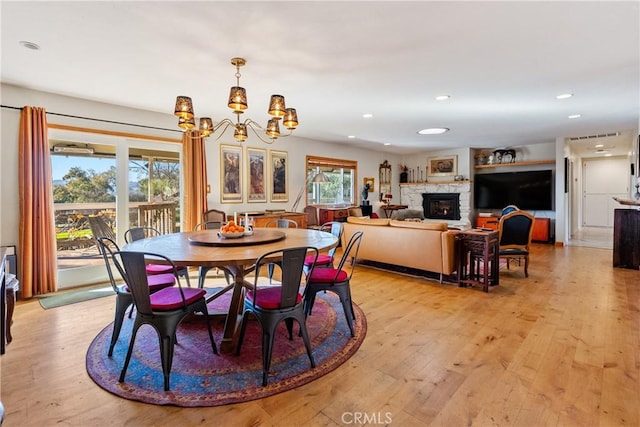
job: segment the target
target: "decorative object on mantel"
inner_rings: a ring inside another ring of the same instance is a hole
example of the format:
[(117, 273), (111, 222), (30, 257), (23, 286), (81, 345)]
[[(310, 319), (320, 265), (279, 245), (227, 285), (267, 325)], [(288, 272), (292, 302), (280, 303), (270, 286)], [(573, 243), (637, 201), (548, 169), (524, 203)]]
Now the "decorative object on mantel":
[(635, 187), (636, 189), (636, 193), (635, 191), (634, 198), (635, 200), (640, 201), (640, 183), (636, 183)]
[(400, 178), (399, 182), (402, 183), (407, 183), (409, 179), (409, 168), (404, 164), (400, 164), (399, 168), (400, 172)]
[[(275, 94), (271, 96), (268, 112), (272, 117), (268, 121), (266, 129), (261, 127), (258, 123), (248, 118), (244, 122), (240, 122), (240, 116), (248, 106), (246, 90), (240, 86), (239, 80), (241, 76), (239, 69), (246, 64), (246, 59), (237, 57), (231, 59), (231, 64), (236, 67), (236, 85), (231, 88), (228, 102), (228, 106), (236, 116), (236, 123), (226, 117), (214, 125), (212, 119), (208, 117), (201, 117), (199, 121), (199, 129), (195, 130), (195, 119), (193, 106), (191, 98), (186, 96), (177, 96), (174, 114), (179, 117), (178, 126), (188, 133), (190, 137), (208, 137), (220, 129), (222, 129), (216, 140), (220, 138), (230, 126), (234, 128), (234, 138), (241, 143), (248, 138), (248, 129), (251, 129), (260, 140), (271, 145), (279, 137), (285, 137), (291, 135), (298, 124), (297, 114), (295, 108), (286, 108), (284, 96)], [(282, 118), (283, 124), (290, 132), (285, 135), (280, 135), (279, 122)], [(256, 129), (264, 131), (269, 139), (263, 138)]]

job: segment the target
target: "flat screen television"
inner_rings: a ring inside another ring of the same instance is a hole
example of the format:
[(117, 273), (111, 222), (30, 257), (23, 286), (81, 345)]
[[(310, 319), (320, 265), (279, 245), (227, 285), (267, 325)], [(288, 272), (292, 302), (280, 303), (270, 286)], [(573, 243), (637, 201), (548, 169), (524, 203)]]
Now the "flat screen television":
[(552, 170), (541, 170), (537, 171), (529, 171), (498, 173), (476, 174), (473, 181), (475, 209), (501, 209), (508, 205), (515, 205), (524, 210), (553, 210), (553, 185)]

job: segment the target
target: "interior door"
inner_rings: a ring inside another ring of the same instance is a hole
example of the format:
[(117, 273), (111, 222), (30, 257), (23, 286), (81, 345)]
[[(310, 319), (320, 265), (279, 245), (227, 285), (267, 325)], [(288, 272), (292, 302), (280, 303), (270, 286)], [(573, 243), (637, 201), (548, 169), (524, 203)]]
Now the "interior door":
[(598, 227), (613, 227), (614, 208), (618, 206), (612, 197), (620, 197), (624, 198), (629, 194), (628, 185), (628, 161), (626, 157), (610, 157), (606, 158), (583, 159), (583, 226)]

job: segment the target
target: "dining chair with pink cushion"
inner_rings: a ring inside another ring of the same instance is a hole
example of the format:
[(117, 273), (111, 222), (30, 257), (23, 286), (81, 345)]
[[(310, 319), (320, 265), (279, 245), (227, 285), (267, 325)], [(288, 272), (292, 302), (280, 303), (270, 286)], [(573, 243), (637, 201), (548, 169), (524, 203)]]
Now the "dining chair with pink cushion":
[[(304, 310), (307, 316), (312, 314), (312, 310), (315, 300), (316, 294), (321, 291), (329, 291), (338, 295), (342, 304), (348, 326), (352, 337), (354, 337), (353, 320), (355, 320), (355, 314), (352, 303), (350, 283), (357, 261), (357, 256), (363, 235), (362, 231), (354, 232), (345, 248), (339, 264), (336, 268), (314, 268), (307, 277), (305, 289)], [(351, 261), (350, 268), (345, 265), (350, 258)]]
[[(127, 308), (133, 304), (133, 298), (127, 284), (119, 284), (113, 271), (111, 265), (114, 261), (112, 255), (120, 249), (113, 239), (106, 237), (99, 237), (97, 240), (100, 253), (102, 254), (106, 267), (110, 283), (116, 295), (116, 305), (113, 331), (111, 341), (108, 352), (108, 356), (111, 357), (120, 333)], [(153, 293), (165, 288), (174, 286), (176, 282), (176, 277), (171, 273), (151, 275), (148, 278), (149, 293)], [(130, 310), (130, 318), (131, 316), (133, 310)]]
[[(305, 259), (305, 271), (307, 274), (311, 266), (320, 267), (333, 267), (335, 255), (338, 245), (336, 245), (326, 253), (320, 253), (314, 263), (314, 257), (311, 255)], [(332, 235), (336, 236), (340, 243), (343, 230), (343, 223), (335, 221), (325, 223), (321, 226), (320, 231), (330, 232)]]
[[(262, 331), (262, 353), (263, 369), (262, 386), (266, 386), (271, 363), (273, 345), (277, 327), (280, 322), (284, 320), (288, 333), (289, 340), (293, 340), (293, 326), (294, 320), (298, 322), (302, 338), (311, 364), (311, 368), (316, 367), (306, 326), (306, 318), (303, 307), (303, 296), (300, 290), (303, 274), (304, 261), (308, 253), (317, 256), (318, 252), (317, 248), (303, 246), (267, 252), (260, 256), (252, 267), (254, 271), (254, 281), (252, 289), (248, 290), (246, 294), (241, 326), (236, 355), (240, 354), (241, 349), (249, 316), (253, 315), (257, 319)], [(276, 285), (260, 274), (263, 267), (271, 265), (274, 256), (280, 258), (280, 262), (276, 264), (280, 270), (280, 283)]]
[[(131, 228), (125, 231), (124, 237), (126, 243), (144, 239), (161, 235), (160, 231), (152, 227), (139, 226)], [(160, 264), (149, 263), (146, 267), (147, 273), (151, 275), (171, 273), (171, 266)], [(187, 267), (181, 266), (178, 269), (178, 275), (185, 278), (187, 286), (191, 287), (189, 276), (189, 271)]]
[[(211, 345), (214, 354), (218, 354), (217, 348), (213, 336), (205, 298), (206, 290), (197, 288), (183, 288), (177, 275), (177, 267), (170, 259), (162, 255), (148, 252), (119, 251), (114, 253), (115, 264), (131, 292), (136, 309), (136, 314), (129, 346), (124, 365), (119, 378), (119, 382), (124, 382), (127, 370), (133, 351), (138, 330), (143, 325), (147, 324), (152, 326), (158, 334), (161, 362), (164, 379), (164, 391), (170, 391), (170, 378), (178, 325), (188, 316), (200, 312), (200, 317), (206, 324)], [(148, 258), (157, 259), (170, 266), (176, 278), (177, 286), (162, 289), (154, 293), (150, 292), (147, 273), (145, 267)]]

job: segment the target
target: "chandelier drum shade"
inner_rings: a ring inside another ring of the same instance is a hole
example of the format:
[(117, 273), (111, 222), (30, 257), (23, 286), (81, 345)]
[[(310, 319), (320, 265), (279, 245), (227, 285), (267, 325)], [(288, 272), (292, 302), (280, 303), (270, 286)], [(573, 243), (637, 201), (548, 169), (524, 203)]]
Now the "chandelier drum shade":
[[(219, 131), (216, 140), (220, 138), (230, 126), (234, 131), (234, 138), (239, 142), (245, 141), (248, 137), (248, 130), (253, 131), (258, 138), (266, 143), (273, 143), (277, 138), (291, 135), (299, 123), (295, 108), (286, 108), (284, 95), (272, 94), (267, 112), (271, 117), (267, 123), (266, 128), (261, 127), (258, 123), (250, 119), (240, 120), (240, 116), (249, 107), (245, 88), (240, 86), (240, 68), (246, 64), (246, 60), (242, 58), (232, 58), (230, 63), (236, 67), (236, 85), (231, 87), (227, 105), (236, 116), (235, 122), (230, 119), (226, 118), (214, 124), (213, 120), (208, 117), (201, 117), (198, 122), (199, 126), (196, 130), (196, 120), (192, 100), (189, 96), (177, 96), (174, 113), (178, 118), (178, 126), (191, 136), (193, 132), (197, 136), (207, 137)], [(280, 120), (289, 133), (281, 134), (280, 129)]]

